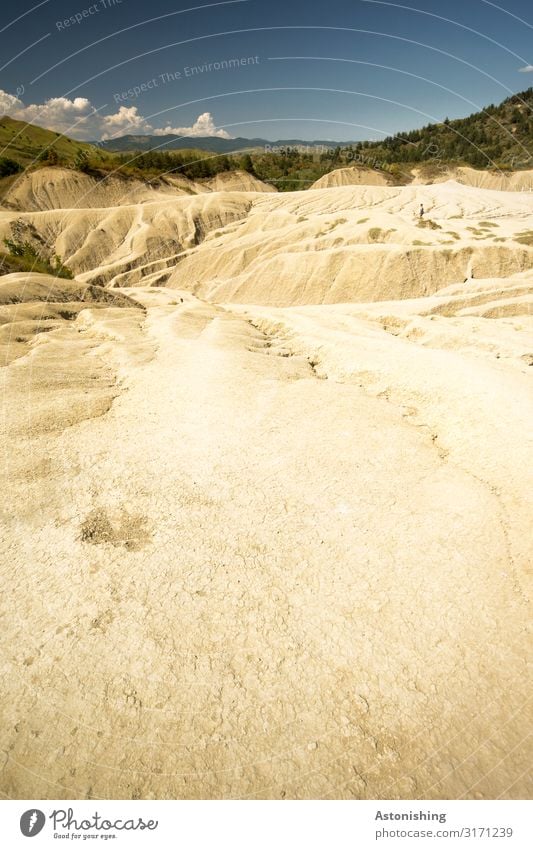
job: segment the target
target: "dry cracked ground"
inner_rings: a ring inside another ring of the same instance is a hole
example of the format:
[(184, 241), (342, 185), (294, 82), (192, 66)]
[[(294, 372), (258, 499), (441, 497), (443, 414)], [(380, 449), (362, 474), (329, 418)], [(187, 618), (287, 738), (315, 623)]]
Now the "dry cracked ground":
[[(220, 234), (205, 237), (206, 223), (190, 216), (198, 245), (181, 245), (178, 260), (157, 259), (179, 279), (165, 286), (133, 285), (146, 255), (120, 271), (119, 289), (77, 278), (63, 282), (41, 275), (10, 275), (1, 279), (3, 501), (2, 538), (1, 790), (7, 798), (525, 798), (531, 791), (528, 569), (531, 562), (532, 474), (532, 273), (523, 265), (502, 276), (419, 284), (431, 291), (406, 292), (399, 268), (390, 272), (390, 300), (354, 296), (324, 306), (314, 293), (291, 305), (272, 306), (279, 280), (274, 274), (266, 300), (268, 231), (288, 229), (281, 198), (215, 193), (231, 210)], [(240, 277), (249, 294), (257, 259), (261, 292), (245, 301), (208, 297), (205, 290), (213, 240), (228, 254), (227, 279)], [(352, 234), (315, 252), (330, 288), (343, 252), (364, 250)], [(498, 211), (507, 203), (518, 233), (526, 229), (523, 200), (480, 192), (501, 227), (511, 226)], [(325, 216), (334, 201), (353, 216), (353, 188), (298, 193), (302, 207), (323, 198)], [(304, 274), (313, 259), (311, 244), (297, 241), (277, 253)], [(261, 244), (254, 257), (246, 244), (238, 255), (239, 215)], [(368, 244), (368, 261), (387, 271), (383, 245)], [(33, 226), (50, 236), (51, 212), (32, 213)], [(107, 280), (118, 259), (114, 257), (98, 256), (98, 274)], [(271, 203), (270, 214), (252, 227), (249, 209)], [(128, 220), (146, 234), (141, 204)], [(305, 212), (327, 234), (320, 211)], [(75, 213), (62, 210), (67, 230)], [(5, 210), (4, 223), (22, 214)]]

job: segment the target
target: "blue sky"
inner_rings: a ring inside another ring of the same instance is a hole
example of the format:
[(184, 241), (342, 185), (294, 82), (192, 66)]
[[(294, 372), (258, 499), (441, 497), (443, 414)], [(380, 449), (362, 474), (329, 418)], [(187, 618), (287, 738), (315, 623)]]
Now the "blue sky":
[(533, 11), (530, 0), (448, 0), (413, 0), (382, 2), (333, 0), (320, 4), (295, 0), (243, 0), (223, 3), (122, 0), (4, 0), (1, 23), (0, 104), (4, 112), (84, 139), (135, 133), (174, 131), (190, 134), (340, 140), (377, 138), (448, 117), (461, 117), (533, 85), (533, 71), (519, 71), (533, 64)]

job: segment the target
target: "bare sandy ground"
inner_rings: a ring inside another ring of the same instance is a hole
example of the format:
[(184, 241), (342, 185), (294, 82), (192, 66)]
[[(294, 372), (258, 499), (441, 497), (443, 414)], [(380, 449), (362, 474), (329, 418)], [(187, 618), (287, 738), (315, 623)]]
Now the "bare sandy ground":
[[(530, 681), (527, 670), (532, 516), (532, 272), (520, 269), (406, 297), (320, 304), (311, 285), (293, 306), (285, 306), (283, 280), (270, 278), (281, 306), (261, 303), (265, 283), (257, 278), (256, 298), (240, 305), (233, 296), (211, 304), (190, 292), (200, 284), (191, 272), (187, 286), (178, 287), (187, 262), (203, 270), (215, 244), (255, 264), (270, 232), (274, 251), (292, 204), (305, 202), (299, 193), (283, 199), (220, 194), (220, 203), (240, 211), (244, 224), (229, 223), (224, 237), (205, 234), (175, 265), (173, 287), (91, 287), (82, 273), (72, 282), (14, 274), (0, 280), (0, 316), (3, 346), (2, 427), (4, 494), (2, 521), (2, 793), (15, 798), (522, 798), (530, 793)], [(527, 213), (520, 197), (488, 192), (476, 202), (505, 230), (525, 229)], [(332, 189), (307, 194), (315, 219), (340, 202)], [(232, 240), (250, 240), (256, 232), (256, 254), (244, 258)], [(450, 211), (450, 186), (425, 188), (434, 197)], [(201, 212), (206, 228), (214, 227), (216, 195)], [(193, 219), (183, 204), (195, 199), (176, 200), (183, 232)], [(377, 206), (397, 203), (393, 194)]]

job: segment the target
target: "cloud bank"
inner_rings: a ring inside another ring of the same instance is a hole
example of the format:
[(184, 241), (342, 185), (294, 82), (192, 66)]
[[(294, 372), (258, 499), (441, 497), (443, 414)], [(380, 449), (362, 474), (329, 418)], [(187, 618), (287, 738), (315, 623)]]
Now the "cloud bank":
[(174, 128), (170, 126), (153, 130), (153, 135), (159, 135), (174, 134), (178, 135), (203, 137), (214, 136), (221, 138), (230, 138), (230, 136), (225, 130), (217, 129), (213, 120), (212, 116), (208, 111), (199, 116), (193, 125), (189, 128), (179, 127)]
[(90, 140), (105, 139), (126, 134), (150, 134), (159, 135), (172, 134), (195, 137), (204, 136), (214, 136), (222, 138), (231, 138), (225, 130), (217, 129), (211, 113), (207, 112), (200, 115), (190, 127), (176, 127), (154, 128), (138, 111), (137, 107), (120, 106), (117, 112), (105, 115), (96, 110), (87, 98), (77, 97), (72, 100), (64, 97), (51, 98), (43, 103), (25, 105), (19, 98), (0, 89), (0, 115), (8, 115), (15, 119), (35, 124), (80, 140)]

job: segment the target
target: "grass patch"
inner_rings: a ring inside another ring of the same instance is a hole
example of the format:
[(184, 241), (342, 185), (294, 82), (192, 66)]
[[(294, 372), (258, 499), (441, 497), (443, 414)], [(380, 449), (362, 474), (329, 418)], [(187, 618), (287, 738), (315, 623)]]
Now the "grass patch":
[(62, 164), (72, 165), (81, 151), (85, 151), (88, 155), (98, 158), (105, 158), (106, 154), (87, 142), (75, 141), (56, 132), (50, 131), (36, 125), (16, 120), (4, 115), (0, 120), (0, 144), (7, 157), (15, 161), (21, 166), (21, 170), (33, 164), (46, 165)]
[(343, 218), (339, 218), (334, 221), (329, 223), (325, 227), (318, 235), (320, 236), (325, 235), (335, 229), (336, 227), (346, 223), (347, 219)]
[(0, 252), (0, 274), (6, 274), (16, 272), (31, 272), (47, 274), (66, 279), (73, 279), (73, 272), (61, 262), (61, 258), (57, 255), (51, 260), (41, 256), (29, 242), (17, 242), (4, 238), (4, 243), (7, 248), (7, 252)]
[(0, 157), (0, 178), (10, 176), (21, 172), (23, 168), (21, 164), (7, 157)]
[(430, 229), (434, 230), (443, 229), (437, 223), (430, 219), (420, 219), (417, 225), (419, 228), (426, 229)]
[(396, 231), (394, 230), (384, 230), (381, 228), (375, 227), (368, 230), (368, 237), (370, 242), (377, 243), (383, 243), (386, 239), (386, 237), (391, 233)]
[(514, 236), (514, 240), (520, 244), (528, 246), (533, 246), (533, 230), (528, 230), (530, 231), (525, 231)]
[(496, 223), (489, 221), (481, 221), (477, 223), (479, 227), (490, 228), (497, 228), (499, 225)]

